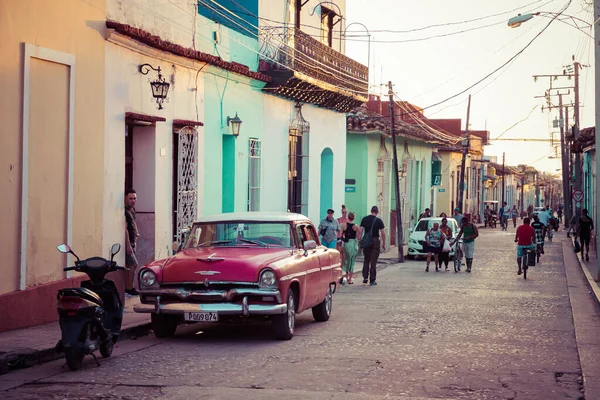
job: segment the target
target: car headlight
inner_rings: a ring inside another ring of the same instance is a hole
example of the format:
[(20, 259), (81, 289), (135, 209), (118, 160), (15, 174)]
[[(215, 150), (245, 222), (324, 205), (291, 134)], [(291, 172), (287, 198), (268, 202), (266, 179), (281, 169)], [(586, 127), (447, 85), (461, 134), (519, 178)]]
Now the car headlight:
[(259, 287), (262, 288), (275, 288), (278, 286), (277, 283), (277, 279), (275, 274), (274, 271), (268, 269), (263, 271), (262, 271), (259, 278)]
[(143, 288), (147, 288), (151, 287), (156, 284), (156, 276), (154, 272), (152, 270), (146, 269), (140, 273), (140, 286)]
[(414, 239), (410, 239), (409, 242), (413, 244), (418, 244), (418, 242)]

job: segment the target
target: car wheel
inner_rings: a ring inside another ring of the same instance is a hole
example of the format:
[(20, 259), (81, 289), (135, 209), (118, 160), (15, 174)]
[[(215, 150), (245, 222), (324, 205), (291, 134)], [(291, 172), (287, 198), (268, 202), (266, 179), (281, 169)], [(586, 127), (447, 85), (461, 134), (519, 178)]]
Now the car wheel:
[(333, 292), (332, 287), (330, 284), (324, 300), (316, 306), (312, 308), (312, 313), (315, 320), (319, 322), (323, 322), (327, 321), (330, 317), (332, 309), (332, 300)]
[(272, 320), (272, 325), (276, 339), (281, 340), (289, 340), (294, 336), (296, 307), (295, 302), (295, 294), (293, 290), (289, 288), (287, 298), (287, 312), (284, 314), (274, 316)]
[(156, 337), (163, 338), (170, 337), (174, 335), (177, 328), (178, 323), (178, 319), (174, 316), (161, 314), (156, 314), (152, 313), (151, 316), (152, 329)]

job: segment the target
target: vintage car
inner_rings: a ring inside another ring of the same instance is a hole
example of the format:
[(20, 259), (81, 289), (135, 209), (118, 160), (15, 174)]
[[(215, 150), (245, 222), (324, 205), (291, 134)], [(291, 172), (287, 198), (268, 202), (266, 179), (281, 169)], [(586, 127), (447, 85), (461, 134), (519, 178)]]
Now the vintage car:
[(296, 314), (311, 308), (315, 321), (328, 321), (332, 310), (332, 296), (341, 282), (340, 253), (336, 250), (321, 246), (316, 229), (307, 217), (294, 213), (262, 212), (241, 212), (202, 217), (192, 225), (185, 242), (174, 256), (153, 262), (139, 270), (140, 303), (133, 308), (138, 313), (150, 313), (154, 332), (157, 337), (168, 337), (174, 334), (178, 325), (184, 323), (242, 320), (253, 317), (270, 319), (276, 339), (291, 339), (294, 333)]

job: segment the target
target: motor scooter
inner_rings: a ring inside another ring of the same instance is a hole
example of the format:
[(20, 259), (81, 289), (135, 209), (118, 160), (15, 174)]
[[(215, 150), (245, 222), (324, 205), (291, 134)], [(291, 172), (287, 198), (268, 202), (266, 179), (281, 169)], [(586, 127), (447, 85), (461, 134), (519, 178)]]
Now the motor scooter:
[(76, 370), (81, 367), (85, 355), (92, 355), (99, 367), (99, 363), (93, 351), (99, 350), (101, 355), (106, 358), (111, 356), (114, 345), (118, 339), (120, 333), (124, 308), (117, 289), (113, 281), (105, 279), (105, 275), (110, 272), (129, 269), (118, 265), (113, 259), (120, 249), (120, 244), (114, 244), (111, 248), (111, 255), (110, 260), (99, 257), (92, 257), (81, 261), (67, 244), (62, 244), (57, 247), (61, 253), (71, 253), (76, 259), (75, 266), (63, 268), (64, 271), (75, 271), (85, 273), (91, 279), (81, 282), (81, 287), (61, 289), (57, 295), (57, 306), (62, 337), (57, 346), (58, 352), (64, 352), (67, 365), (72, 370)]

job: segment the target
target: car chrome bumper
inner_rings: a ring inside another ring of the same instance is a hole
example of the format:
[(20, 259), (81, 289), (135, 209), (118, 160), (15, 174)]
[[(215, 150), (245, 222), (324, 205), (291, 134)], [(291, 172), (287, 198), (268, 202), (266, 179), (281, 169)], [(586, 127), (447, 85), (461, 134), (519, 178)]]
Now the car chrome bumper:
[(274, 315), (285, 314), (287, 311), (287, 304), (248, 304), (248, 297), (244, 297), (241, 304), (233, 303), (186, 303), (188, 302), (161, 304), (160, 296), (157, 296), (154, 304), (138, 304), (134, 306), (134, 311), (138, 313), (145, 313), (168, 314), (182, 315), (187, 312), (215, 312), (221, 315), (238, 315), (242, 316), (257, 315)]

